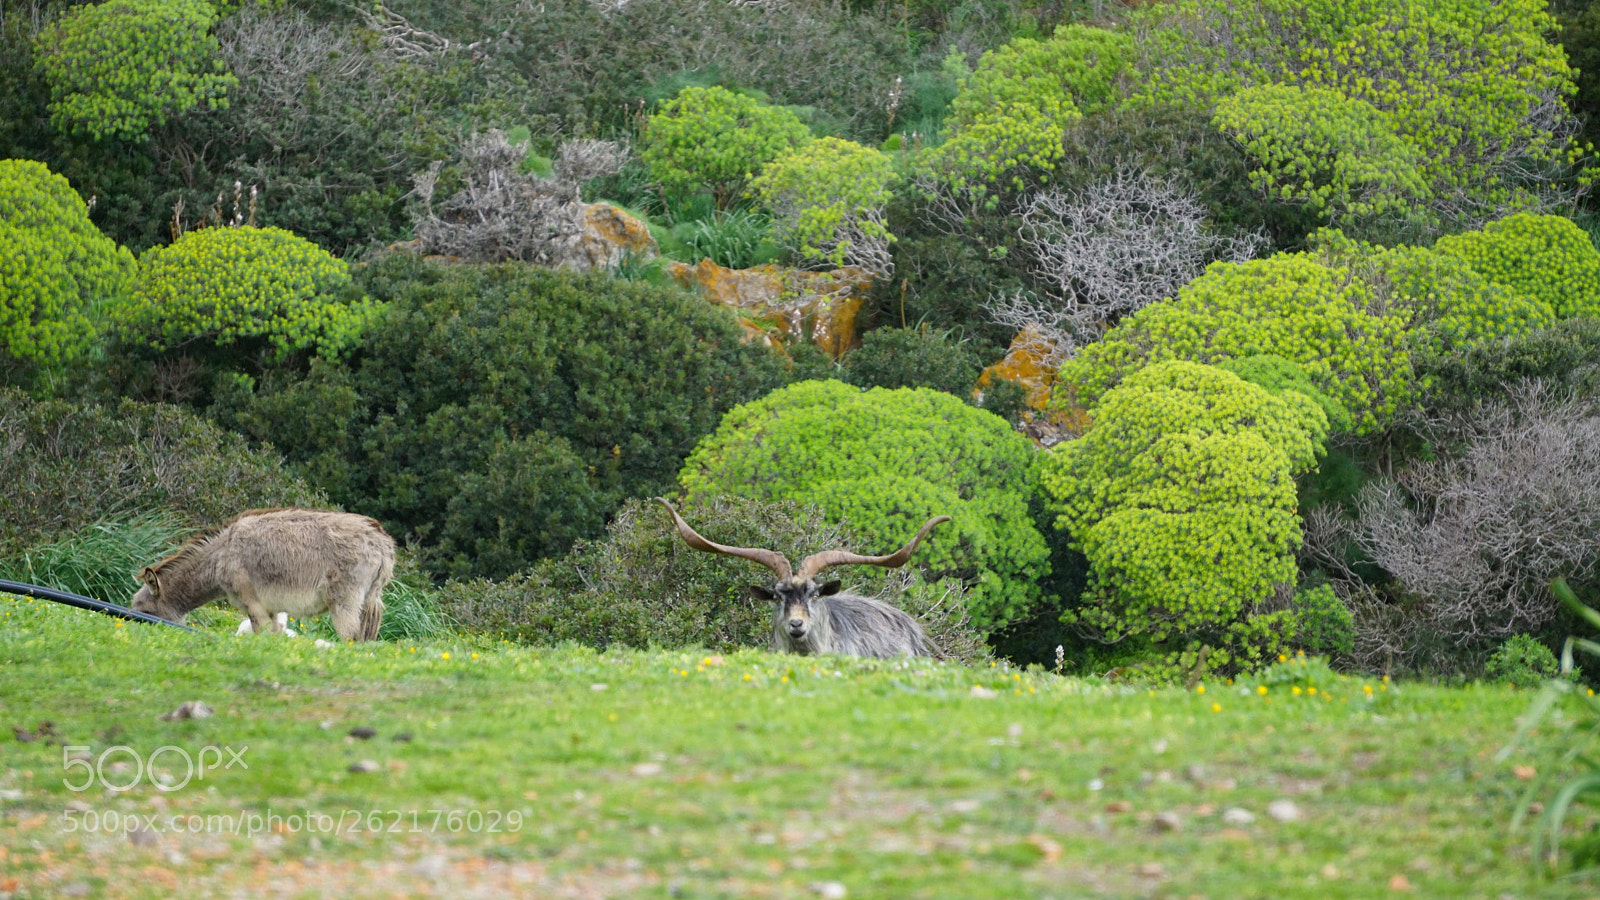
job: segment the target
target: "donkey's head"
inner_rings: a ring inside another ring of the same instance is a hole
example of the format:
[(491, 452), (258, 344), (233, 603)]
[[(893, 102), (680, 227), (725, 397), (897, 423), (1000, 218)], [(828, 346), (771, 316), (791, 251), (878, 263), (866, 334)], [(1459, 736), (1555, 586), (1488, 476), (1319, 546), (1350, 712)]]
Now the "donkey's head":
[(893, 568), (903, 566), (920, 543), (935, 526), (951, 520), (947, 515), (930, 518), (906, 545), (894, 553), (882, 556), (865, 556), (842, 550), (823, 551), (806, 557), (795, 572), (783, 555), (773, 550), (735, 547), (717, 544), (705, 539), (686, 523), (667, 500), (657, 497), (658, 501), (670, 512), (681, 538), (693, 549), (748, 559), (764, 565), (775, 574), (775, 581), (769, 585), (752, 585), (751, 596), (775, 603), (775, 628), (780, 630), (795, 644), (804, 645), (819, 628), (828, 628), (827, 622), (818, 622), (826, 613), (821, 599), (839, 593), (842, 584), (837, 579), (818, 583), (817, 576), (829, 567), (846, 564), (862, 564)]
[(132, 611), (146, 613), (176, 623), (182, 623), (188, 611), (179, 608), (162, 594), (159, 566), (148, 566), (141, 570), (138, 577), (143, 584), (130, 601), (129, 607)]

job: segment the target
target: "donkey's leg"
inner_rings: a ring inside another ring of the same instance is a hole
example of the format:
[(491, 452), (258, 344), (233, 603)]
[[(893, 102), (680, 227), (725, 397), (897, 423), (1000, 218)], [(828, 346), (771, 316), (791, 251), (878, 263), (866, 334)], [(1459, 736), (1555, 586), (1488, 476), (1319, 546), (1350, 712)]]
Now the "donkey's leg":
[[(264, 634), (278, 630), (278, 623), (261, 602), (253, 585), (246, 581), (234, 586), (232, 590), (226, 592), (231, 603), (248, 616), (255, 634)], [(240, 633), (244, 633), (241, 625)]]
[(385, 559), (373, 572), (364, 592), (361, 613), (362, 640), (377, 640), (385, 607), (382, 597), (384, 591), (392, 576), (392, 560)]

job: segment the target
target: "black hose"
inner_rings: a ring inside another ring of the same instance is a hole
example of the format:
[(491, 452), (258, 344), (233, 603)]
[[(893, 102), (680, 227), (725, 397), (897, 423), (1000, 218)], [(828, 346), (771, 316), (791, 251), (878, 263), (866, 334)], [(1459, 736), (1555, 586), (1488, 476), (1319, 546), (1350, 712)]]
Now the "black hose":
[(133, 621), (164, 625), (193, 632), (195, 629), (121, 606), (72, 593), (35, 585), (0, 579), (0, 592), (48, 600)]

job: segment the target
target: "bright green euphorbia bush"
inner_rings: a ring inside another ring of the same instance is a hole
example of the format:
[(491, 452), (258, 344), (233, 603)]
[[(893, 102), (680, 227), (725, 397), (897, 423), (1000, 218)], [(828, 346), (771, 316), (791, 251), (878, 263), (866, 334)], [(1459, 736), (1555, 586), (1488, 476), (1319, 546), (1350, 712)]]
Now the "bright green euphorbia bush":
[(95, 139), (110, 137), (133, 139), (198, 106), (225, 107), (227, 91), (238, 84), (220, 60), (218, 42), (210, 32), (218, 13), (207, 0), (108, 0), (100, 4), (75, 7), (38, 38), (38, 61), (52, 92), (50, 108), (53, 124), (62, 131), (84, 133)]
[(223, 348), (251, 338), (263, 341), (278, 359), (300, 350), (332, 357), (353, 344), (379, 307), (366, 299), (352, 300), (349, 294), (352, 281), (347, 265), (311, 243), (282, 229), (244, 226), (211, 228), (186, 233), (170, 246), (152, 248), (140, 258), (132, 300), (115, 313), (120, 338), (166, 351), (199, 341)]
[(1430, 193), (1421, 171), (1424, 161), (1418, 149), (1396, 134), (1389, 117), (1365, 101), (1324, 87), (1265, 84), (1247, 88), (1218, 102), (1213, 123), (1240, 143), (1262, 167), (1251, 173), (1252, 182), (1268, 196), (1288, 202), (1300, 202), (1331, 219), (1406, 210)]
[(1173, 298), (1155, 303), (1126, 318), (1099, 341), (1084, 348), (1061, 368), (1061, 378), (1084, 406), (1091, 406), (1128, 376), (1151, 363), (1177, 359), (1208, 363), (1272, 354), (1297, 363), (1319, 389), (1349, 411), (1355, 432), (1364, 433), (1382, 427), (1411, 402), (1415, 389), (1406, 332), (1406, 316), (1372, 306), (1369, 288), (1346, 269), (1324, 265), (1309, 254), (1283, 254), (1241, 263), (1215, 263)]
[(715, 433), (704, 439), (687, 460), (679, 479), (690, 500), (725, 494), (767, 500), (796, 500), (822, 507), (831, 521), (844, 521), (874, 545), (857, 549), (882, 554), (901, 547), (932, 515), (950, 515), (954, 520), (936, 529), (913, 558), (930, 577), (956, 576), (971, 585), (970, 610), (975, 626), (986, 633), (1025, 616), (1039, 597), (1038, 581), (1050, 572), (1048, 548), (1029, 514), (1036, 450), (1001, 419), (943, 393), (926, 389), (862, 389), (831, 380), (795, 383), (729, 412)]
[(657, 182), (674, 189), (711, 188), (720, 208), (725, 208), (741, 194), (747, 182), (770, 161), (812, 139), (808, 127), (790, 110), (765, 104), (754, 98), (719, 87), (686, 87), (649, 118), (642, 155)]
[(1488, 224), (1482, 230), (1443, 237), (1434, 246), (1438, 252), (1461, 259), (1488, 280), (1542, 304), (1547, 304), (1558, 319), (1582, 315), (1600, 316), (1600, 254), (1587, 234), (1570, 220), (1560, 216), (1519, 213)]
[(1516, 340), (1554, 323), (1555, 315), (1549, 303), (1485, 278), (1459, 256), (1424, 247), (1402, 246), (1387, 248), (1353, 240), (1333, 229), (1322, 229), (1310, 236), (1313, 248), (1326, 263), (1344, 266), (1364, 280), (1392, 312), (1404, 317), (1412, 349), (1433, 354), (1456, 352), (1490, 341)]
[(1294, 476), (1315, 466), (1328, 432), (1327, 417), (1314, 401), (1294, 389), (1272, 392), (1215, 367), (1184, 361), (1168, 361), (1142, 368), (1106, 394), (1091, 412), (1095, 425), (1082, 437), (1054, 448), (1039, 479), (1063, 527), (1089, 560), (1091, 571), (1083, 607), (1069, 615), (1110, 642), (1137, 635), (1154, 640), (1226, 632), (1280, 584), (1292, 584), (1297, 576), (1293, 553), (1301, 541)]
[(1144, 80), (1138, 98), (1151, 103), (1177, 103), (1208, 108), (1247, 87), (1275, 84), (1330, 90), (1382, 112), (1395, 133), (1421, 152), (1421, 172), (1433, 196), (1431, 206), (1440, 213), (1464, 218), (1524, 201), (1524, 191), (1548, 189), (1569, 174), (1573, 148), (1552, 124), (1572, 121), (1565, 103), (1577, 90), (1563, 48), (1549, 39), (1557, 26), (1542, 0), (1175, 0), (1145, 8), (1136, 15), (1147, 37), (1139, 43)]
[(29, 160), (0, 160), (0, 356), (28, 364), (51, 366), (72, 360), (92, 346), (98, 331), (99, 308), (122, 295), (134, 266), (131, 254), (102, 234), (89, 220), (86, 205), (64, 177), (51, 172), (45, 164)]
[(775, 233), (804, 259), (838, 266), (855, 263), (872, 269), (888, 263), (887, 244), (894, 239), (885, 224), (884, 210), (892, 196), (891, 187), (897, 177), (892, 159), (882, 152), (845, 140), (826, 136), (791, 151), (766, 164), (750, 188), (773, 212)]
[(1133, 56), (1133, 40), (1128, 35), (1074, 24), (1057, 30), (1047, 41), (1022, 38), (984, 54), (972, 76), (964, 79), (944, 123), (951, 136), (931, 153), (925, 166), (941, 181), (963, 189), (986, 190), (1020, 168), (1050, 170), (1063, 153), (1062, 142), (1065, 126), (1089, 112), (1097, 111), (1116, 100), (1117, 84)]

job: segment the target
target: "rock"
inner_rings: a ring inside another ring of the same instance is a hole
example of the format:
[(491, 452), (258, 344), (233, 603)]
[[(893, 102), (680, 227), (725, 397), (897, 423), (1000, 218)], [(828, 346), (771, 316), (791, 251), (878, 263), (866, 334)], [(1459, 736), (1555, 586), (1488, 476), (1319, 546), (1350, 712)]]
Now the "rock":
[(162, 721), (168, 721), (209, 718), (215, 715), (214, 710), (203, 701), (186, 701), (174, 710), (157, 718)]
[(362, 760), (352, 763), (347, 769), (352, 773), (370, 773), (379, 771), (381, 767), (375, 760)]
[(24, 795), (23, 791), (16, 789), (0, 789), (0, 801), (19, 801), (23, 799)]
[(1224, 823), (1236, 827), (1242, 827), (1253, 823), (1256, 818), (1254, 814), (1242, 808), (1234, 807), (1224, 811), (1222, 817)]
[(560, 265), (582, 271), (592, 269), (615, 269), (628, 255), (645, 261), (658, 255), (658, 245), (645, 222), (607, 203), (587, 204), (584, 210), (584, 229), (573, 254)]
[(1027, 391), (1025, 401), (1029, 409), (1023, 412), (1025, 434), (1045, 448), (1086, 431), (1089, 425), (1087, 411), (1080, 409), (1050, 409), (1060, 358), (1060, 348), (1029, 326), (1014, 336), (1005, 358), (983, 370), (978, 381), (978, 390), (983, 391), (999, 380), (1011, 381), (1022, 386)]
[(315, 639), (314, 645), (317, 649), (322, 650), (328, 649), (337, 646), (332, 642), (322, 639)]
[(1268, 806), (1267, 814), (1276, 821), (1285, 823), (1298, 821), (1302, 815), (1300, 810), (1294, 802), (1286, 799), (1272, 801)]
[(1176, 832), (1182, 828), (1182, 819), (1176, 812), (1167, 811), (1156, 814), (1152, 823), (1155, 830), (1159, 832)]
[(157, 846), (160, 841), (160, 836), (155, 832), (138, 826), (128, 832), (130, 841), (135, 847), (147, 848)]
[(396, 742), (409, 742), (413, 740), (413, 735), (409, 732), (402, 732), (394, 735), (392, 740)]
[(421, 877), (433, 880), (441, 878), (446, 872), (448, 868), (448, 860), (442, 855), (434, 854), (423, 857), (411, 866), (412, 873)]
[(993, 699), (998, 697), (998, 693), (994, 690), (978, 685), (973, 685), (970, 690), (970, 696), (983, 699)]
[(662, 764), (651, 762), (647, 762), (634, 765), (630, 772), (637, 777), (648, 777), (662, 774), (663, 768)]
[(377, 734), (376, 730), (370, 727), (365, 726), (361, 726), (352, 729), (348, 732), (349, 736), (362, 740), (369, 740)]
[(732, 308), (740, 314), (746, 340), (778, 348), (810, 335), (811, 342), (837, 360), (855, 343), (856, 318), (874, 279), (870, 272), (853, 266), (819, 273), (770, 265), (735, 270), (720, 266), (707, 259), (693, 266), (678, 262), (671, 263), (667, 271), (683, 287), (701, 292), (709, 301)]
[(824, 900), (844, 900), (848, 895), (846, 886), (839, 882), (817, 882), (810, 885), (811, 890)]

